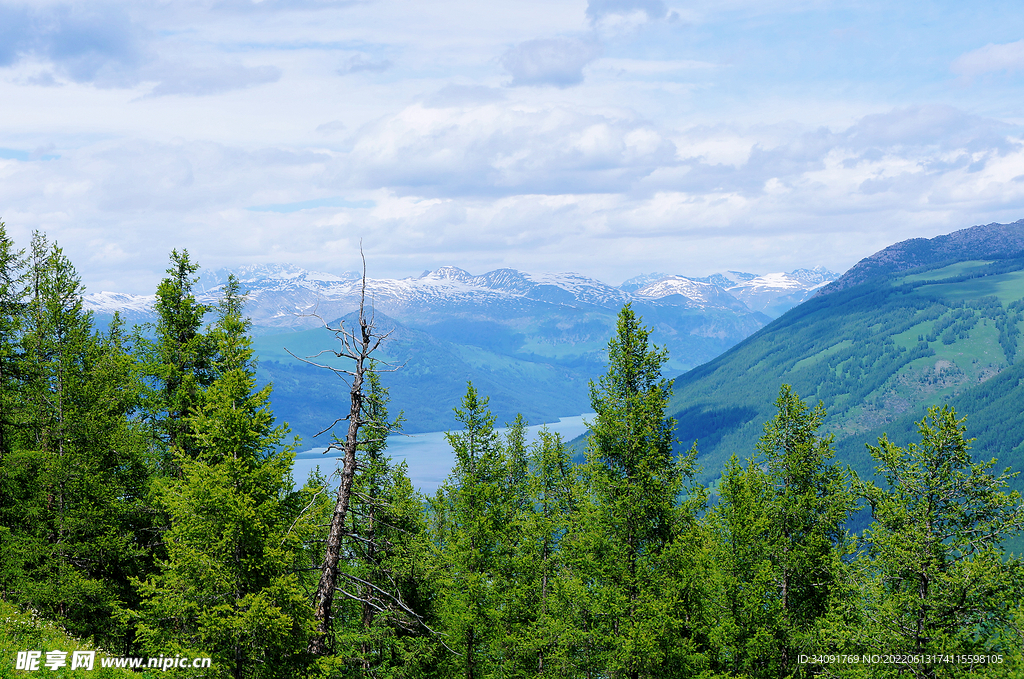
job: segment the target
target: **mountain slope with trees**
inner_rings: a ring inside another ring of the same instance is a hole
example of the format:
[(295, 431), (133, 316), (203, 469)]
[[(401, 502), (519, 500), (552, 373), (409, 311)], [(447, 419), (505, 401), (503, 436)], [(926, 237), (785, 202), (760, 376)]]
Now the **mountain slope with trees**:
[[(810, 400), (822, 402), (828, 414), (823, 426), (835, 435), (840, 458), (861, 473), (869, 473), (873, 463), (864, 446), (886, 432), (892, 440), (905, 443), (916, 435), (916, 425), (929, 405), (947, 403), (969, 414), (977, 454), (1020, 469), (1024, 462), (1024, 415), (1019, 407), (1021, 367), (1018, 345), (1024, 314), (1024, 259), (1016, 249), (1017, 239), (1024, 238), (1024, 222), (959, 232), (962, 251), (971, 256), (981, 247), (989, 257), (949, 262), (947, 250), (941, 250), (941, 261), (912, 269), (897, 265), (860, 284), (840, 287), (803, 303), (716, 359), (676, 378), (670, 410), (679, 422), (677, 436), (685, 446), (698, 439), (704, 479), (715, 478), (732, 452), (748, 449), (759, 436), (761, 425), (772, 415), (768, 403), (778, 384), (786, 383)], [(993, 253), (993, 242), (1003, 243), (1009, 249)], [(981, 243), (974, 248), (970, 233)]]

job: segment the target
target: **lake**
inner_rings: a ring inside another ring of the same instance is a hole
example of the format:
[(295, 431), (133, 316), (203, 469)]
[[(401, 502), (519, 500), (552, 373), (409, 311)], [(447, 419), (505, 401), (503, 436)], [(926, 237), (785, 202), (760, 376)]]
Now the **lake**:
[[(405, 460), (408, 465), (408, 473), (414, 486), (426, 494), (433, 494), (440, 483), (448, 476), (454, 463), (454, 456), (443, 431), (389, 437), (388, 452), (395, 461)], [(337, 467), (341, 451), (332, 450), (329, 454), (324, 454), (324, 446), (296, 453), (293, 470), (296, 486), (301, 486), (314, 468), (318, 466), (325, 475), (332, 473)], [(585, 432), (587, 428), (583, 421), (593, 419), (593, 413), (562, 418), (556, 422), (547, 424), (547, 429), (561, 434), (563, 441), (567, 442)], [(536, 433), (544, 424), (528, 427), (528, 442), (536, 440)], [(504, 433), (506, 429), (498, 429), (498, 433)]]

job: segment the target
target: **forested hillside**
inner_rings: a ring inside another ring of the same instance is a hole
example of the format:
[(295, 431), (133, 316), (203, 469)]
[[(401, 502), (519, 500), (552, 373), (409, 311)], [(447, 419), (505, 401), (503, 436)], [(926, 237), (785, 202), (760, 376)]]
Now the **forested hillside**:
[[(911, 446), (880, 439), (870, 451), (877, 483), (837, 462), (833, 437), (823, 432), (826, 413), (780, 382), (762, 388), (769, 417), (749, 446), (725, 461), (713, 494), (699, 474), (700, 449), (674, 453), (675, 423), (667, 414), (672, 386), (662, 375), (668, 357), (631, 304), (621, 308), (605, 351), (606, 370), (589, 388), (594, 417), (583, 464), (575, 464), (560, 436), (545, 431), (531, 444), (520, 416), (500, 435), (486, 393), (466, 384), (449, 441), (457, 463), (436, 493), (424, 498), (387, 454), (387, 437), (403, 425), (389, 405), (388, 374), (375, 359), (388, 332), (366, 308), (331, 329), (326, 349), (350, 359), (324, 370), (348, 378), (348, 396), (331, 415), (341, 468), (293, 481), (288, 431), (269, 408), (270, 387), (257, 387), (250, 326), (239, 281), (229, 278), (214, 309), (196, 300), (196, 265), (185, 251), (174, 251), (156, 294), (157, 321), (149, 328), (95, 327), (72, 263), (41, 233), (21, 252), (0, 228), (0, 596), (12, 611), (0, 628), (0, 674), (20, 676), (32, 651), (40, 667), (59, 676), (105, 676), (61, 665), (69, 651), (98, 646), (111, 656), (212, 659), (210, 668), (174, 667), (175, 675), (202, 677), (458, 677), (702, 678), (1012, 676), (1023, 671), (1024, 569), (1002, 546), (1024, 529), (1024, 508), (999, 468), (971, 457), (962, 420), (950, 407), (928, 409)], [(982, 317), (974, 306), (953, 307), (955, 322), (939, 327), (944, 312), (930, 316), (935, 341), (959, 337), (975, 317), (1008, 327), (991, 301)], [(959, 271), (1012, 288), (1016, 270), (1008, 261)], [(857, 535), (847, 532), (849, 516), (869, 506), (872, 523)], [(901, 282), (900, 295), (912, 300), (933, 282)], [(877, 361), (899, 362), (909, 350), (884, 346)], [(925, 295), (910, 307), (928, 313), (938, 303)], [(70, 635), (42, 633), (36, 615)], [(894, 321), (905, 332), (918, 328), (913, 315)], [(852, 412), (856, 396), (834, 397)], [(867, 307), (853, 294), (848, 310)]]
[[(986, 460), (996, 456), (1002, 465), (1024, 469), (1024, 413), (1021, 409), (1019, 339), (1024, 313), (1024, 261), (1013, 240), (1001, 240), (1006, 250), (994, 254), (992, 232), (1024, 234), (1024, 224), (974, 228), (979, 241), (991, 255), (985, 260), (937, 261), (909, 270), (898, 257), (892, 269), (876, 270), (873, 278), (848, 287), (841, 278), (833, 292), (821, 294), (793, 310), (716, 359), (676, 379), (670, 410), (679, 421), (679, 438), (686, 444), (699, 439), (704, 480), (712, 480), (732, 453), (749, 449), (760, 434), (761, 424), (772, 415), (768, 402), (780, 383), (787, 383), (813, 402), (821, 401), (828, 413), (824, 428), (836, 436), (840, 459), (862, 474), (870, 473), (873, 463), (865, 447), (883, 434), (904, 445), (917, 435), (916, 423), (930, 405), (945, 403), (968, 415), (975, 455)], [(964, 253), (974, 252), (966, 235), (958, 240)], [(884, 260), (881, 254), (867, 260)]]

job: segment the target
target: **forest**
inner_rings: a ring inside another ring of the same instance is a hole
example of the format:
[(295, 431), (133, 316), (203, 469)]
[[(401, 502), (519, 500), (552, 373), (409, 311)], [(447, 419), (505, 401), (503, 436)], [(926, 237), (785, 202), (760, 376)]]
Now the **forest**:
[[(342, 468), (293, 480), (294, 443), (269, 406), (270, 387), (259, 388), (243, 289), (232, 278), (215, 309), (199, 303), (192, 291), (198, 267), (186, 251), (172, 251), (166, 276), (156, 290), (156, 323), (128, 329), (118, 317), (101, 329), (83, 308), (83, 286), (69, 258), (40, 232), (20, 250), (0, 223), (0, 598), (6, 620), (0, 623), (0, 676), (30, 676), (12, 669), (15, 651), (51, 649), (13, 623), (35, 615), (104, 655), (211, 657), (211, 668), (169, 670), (181, 677), (451, 677), (710, 678), (1020, 676), (1024, 671), (1024, 568), (1004, 544), (1024, 529), (1024, 505), (996, 460), (974, 460), (964, 417), (948, 407), (931, 408), (918, 425), (919, 439), (902, 447), (884, 437), (868, 448), (876, 469), (871, 478), (836, 462), (834, 438), (823, 432), (824, 406), (805, 403), (789, 385), (775, 385), (774, 410), (754, 448), (732, 454), (711, 486), (700, 481), (699, 442), (679, 455), (674, 420), (666, 415), (672, 388), (661, 372), (667, 358), (630, 305), (623, 308), (607, 350), (607, 372), (589, 388), (594, 415), (583, 463), (576, 463), (565, 441), (545, 430), (531, 443), (521, 416), (500, 433), (485, 396), (469, 384), (456, 415), (461, 428), (447, 433), (457, 464), (435, 494), (424, 497), (387, 453), (387, 436), (401, 430), (403, 414), (388, 412), (387, 368), (372, 359), (381, 341), (369, 312), (336, 332), (340, 345), (324, 349), (347, 357), (351, 400), (338, 404), (334, 446), (344, 453)], [(871, 514), (866, 528), (851, 532), (849, 518), (862, 510)]]

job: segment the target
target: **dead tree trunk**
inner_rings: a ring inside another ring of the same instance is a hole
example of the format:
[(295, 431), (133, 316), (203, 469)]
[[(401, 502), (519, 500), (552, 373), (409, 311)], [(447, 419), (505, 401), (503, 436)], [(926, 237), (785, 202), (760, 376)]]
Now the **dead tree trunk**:
[(346, 328), (343, 321), (336, 329), (324, 322), (325, 327), (333, 332), (342, 346), (338, 349), (321, 351), (312, 360), (326, 353), (354, 362), (351, 369), (343, 369), (306, 359), (299, 359), (349, 378), (350, 407), (347, 416), (337, 419), (328, 429), (344, 420), (348, 421), (345, 440), (333, 442), (328, 449), (343, 450), (342, 466), (335, 507), (330, 524), (318, 586), (314, 599), (314, 615), (316, 630), (308, 645), (308, 651), (315, 655), (323, 655), (329, 652), (333, 602), (338, 576), (338, 565), (355, 474), (359, 430), (363, 423), (363, 388), (366, 371), (370, 369), (371, 356), (389, 333), (378, 334), (372, 315), (367, 318), (365, 306), (366, 278), (364, 258), (360, 302), (356, 328)]

